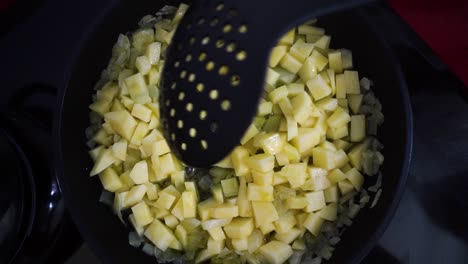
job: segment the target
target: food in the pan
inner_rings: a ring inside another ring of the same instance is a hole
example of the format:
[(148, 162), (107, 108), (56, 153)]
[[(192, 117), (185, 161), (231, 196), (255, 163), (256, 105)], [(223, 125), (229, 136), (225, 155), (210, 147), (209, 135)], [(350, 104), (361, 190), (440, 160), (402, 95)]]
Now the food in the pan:
[(130, 228), (130, 244), (157, 258), (159, 262), (264, 263), (319, 263), (330, 258), (345, 228), (371, 198), (364, 186), (372, 186), (367, 190), (380, 193), (381, 176), (378, 168), (383, 163), (382, 146), (376, 138), (377, 128), (383, 121), (381, 105), (371, 90), (372, 82), (361, 76), (353, 67), (352, 53), (345, 49), (332, 49), (330, 45), (332, 38), (314, 20), (293, 29), (281, 38), (272, 51), (268, 66), (264, 94), (258, 107), (258, 113), (238, 145), (227, 158), (207, 169), (189, 168), (175, 158), (163, 136), (159, 121), (159, 81), (165, 58), (165, 53), (178, 24), (188, 7), (182, 3), (178, 8), (166, 7), (153, 16), (145, 16), (135, 32), (120, 36), (112, 51), (112, 57), (99, 82), (91, 106), (91, 125), (87, 132), (94, 166), (90, 172), (91, 176), (98, 176), (105, 190), (102, 201), (107, 202), (113, 195), (113, 208), (117, 214)]

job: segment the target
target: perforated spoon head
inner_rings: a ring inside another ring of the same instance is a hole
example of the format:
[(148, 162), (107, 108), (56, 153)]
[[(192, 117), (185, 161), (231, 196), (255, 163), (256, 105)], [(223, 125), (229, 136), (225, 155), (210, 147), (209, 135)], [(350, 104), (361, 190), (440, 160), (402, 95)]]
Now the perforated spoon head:
[(366, 2), (368, 0), (322, 0), (308, 1), (290, 0), (286, 2), (278, 0), (270, 1), (225, 0), (221, 2), (217, 1), (198, 1), (191, 6), (179, 25), (169, 48), (165, 65), (162, 75), (160, 103), (162, 124), (165, 136), (172, 150), (178, 158), (188, 165), (196, 167), (205, 167), (217, 162), (230, 153), (240, 140), (256, 113), (258, 102), (263, 92), (266, 68), (270, 51), (281, 35), (291, 28), (311, 18)]

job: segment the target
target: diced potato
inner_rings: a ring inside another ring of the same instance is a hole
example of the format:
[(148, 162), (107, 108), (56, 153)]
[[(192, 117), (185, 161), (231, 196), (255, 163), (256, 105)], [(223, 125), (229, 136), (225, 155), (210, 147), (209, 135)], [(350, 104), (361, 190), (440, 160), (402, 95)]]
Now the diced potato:
[(296, 250), (305, 250), (306, 248), (304, 241), (302, 239), (298, 239), (294, 241), (292, 245), (292, 248)]
[(158, 206), (159, 207), (168, 210), (170, 210), (174, 203), (176, 202), (177, 198), (177, 197), (173, 195), (166, 192), (160, 192), (159, 197), (156, 202), (156, 203)]
[(295, 197), (289, 197), (286, 201), (285, 206), (289, 209), (293, 209), (291, 210), (298, 209), (303, 209), (308, 206), (309, 202), (306, 198), (305, 196), (297, 196)]
[(351, 121), (351, 118), (349, 114), (345, 112), (342, 108), (338, 107), (333, 113), (327, 120), (327, 124), (331, 127), (334, 128), (338, 128), (344, 126)]
[(286, 244), (290, 244), (295, 241), (294, 240), (300, 236), (301, 232), (302, 231), (297, 228), (291, 228), (288, 232), (282, 233), (276, 233), (275, 238), (276, 239)]
[(239, 187), (239, 186), (238, 182), (236, 178), (230, 178), (221, 181), (222, 190), (225, 197), (229, 197), (236, 196), (238, 195)]
[(300, 39), (299, 38), (291, 47), (289, 53), (290, 54), (294, 57), (301, 62), (303, 62), (310, 54), (314, 48), (314, 44), (310, 43), (307, 43)]
[(168, 227), (158, 220), (154, 218), (154, 220), (151, 224), (146, 230), (144, 234), (151, 242), (157, 246), (160, 250), (165, 251), (173, 241), (176, 238), (173, 233)]
[(214, 199), (210, 198), (211, 199), (208, 199), (199, 203), (198, 206), (198, 214), (201, 220), (206, 220), (210, 218), (211, 216), (211, 208), (213, 208), (218, 204)]
[(346, 175), (339, 169), (333, 169), (328, 175), (328, 179), (333, 183), (338, 183), (338, 182), (343, 180), (346, 179)]
[[(184, 214), (183, 199), (178, 199), (177, 202), (170, 213), (176, 217), (181, 221), (184, 220)], [(169, 194), (167, 195), (171, 195), (171, 196), (173, 195)], [(168, 198), (171, 199), (173, 198)], [(162, 209), (165, 210), (167, 209)]]
[(143, 235), (145, 230), (144, 229), (142, 226), (137, 225), (135, 218), (133, 214), (130, 214), (129, 216), (129, 220), (132, 225), (139, 236), (142, 237)]
[[(98, 157), (102, 152), (105, 148), (103, 145), (101, 145), (93, 149), (88, 152), (90, 156), (94, 162), (96, 161)], [(114, 156), (116, 155), (113, 152)]]
[(300, 77), (302, 81), (306, 82), (312, 79), (317, 76), (318, 71), (316, 68), (315, 62), (312, 57), (308, 57), (305, 61), (300, 69), (299, 68), (298, 74)]
[(348, 180), (349, 180), (356, 190), (360, 190), (364, 182), (364, 178), (362, 174), (355, 168), (353, 168), (351, 169), (345, 173)]
[(147, 190), (146, 195), (148, 199), (152, 201), (157, 200), (158, 196), (159, 196), (158, 191), (159, 193), (159, 186), (155, 184), (148, 182), (144, 184), (147, 188)]
[(170, 173), (170, 177), (172, 185), (174, 185), (178, 190), (182, 190), (184, 188), (185, 172), (184, 170), (180, 170), (182, 171), (177, 171)]
[(180, 224), (176, 226), (174, 234), (176, 234), (175, 235), (179, 242), (180, 241), (184, 248), (186, 248), (188, 244), (188, 233), (186, 229)]
[(125, 196), (122, 205), (123, 203), (123, 208), (128, 208), (136, 204), (141, 201), (146, 193), (147, 189), (148, 188), (144, 185), (136, 185), (132, 187)]
[(260, 132), (254, 124), (251, 124), (248, 128), (241, 140), (242, 141), (240, 141), (243, 146), (245, 144), (256, 135)]
[(279, 241), (274, 240), (260, 247), (259, 250), (260, 254), (262, 254), (268, 262), (268, 263), (275, 264), (281, 264), (283, 263), (293, 255), (293, 251), (291, 247), (287, 244)]
[(131, 171), (129, 176), (133, 181), (136, 184), (142, 184), (148, 182), (148, 169), (147, 162), (144, 160), (143, 160), (139, 162), (135, 164), (135, 165)]
[(220, 184), (212, 186), (211, 190), (213, 198), (215, 199), (218, 204), (220, 204), (224, 203), (224, 197), (221, 185)]
[(216, 207), (212, 208), (211, 209), (211, 214), (210, 212), (211, 217), (216, 218), (231, 218), (238, 217), (239, 215), (239, 209), (237, 205), (235, 205), (224, 203), (226, 204), (217, 205)]
[(278, 220), (274, 222), (275, 227), (275, 231), (278, 233), (286, 233), (288, 232), (296, 225), (297, 221), (292, 211), (289, 211), (283, 215), (282, 214)]
[(186, 191), (184, 192), (183, 192), (181, 196), (183, 207), (183, 214), (184, 218), (189, 218), (196, 217), (197, 207), (197, 200), (196, 195), (194, 192)]
[(304, 24), (299, 26), (298, 27), (298, 32), (299, 34), (308, 35), (316, 35), (321, 36), (325, 34), (325, 30), (322, 28), (317, 27), (315, 26)]
[(124, 82), (127, 88), (131, 98), (137, 103), (143, 103), (141, 104), (147, 103), (151, 101), (151, 99), (149, 96), (147, 86), (143, 76), (141, 73), (138, 73), (128, 77), (124, 80)]
[(90, 173), (90, 177), (96, 175), (104, 170), (110, 166), (115, 162), (117, 161), (116, 157), (112, 154), (112, 150), (110, 149), (104, 149), (104, 151), (103, 149), (98, 157), (97, 157), (93, 167)]
[(280, 173), (286, 178), (287, 178), (292, 188), (297, 188), (304, 184), (307, 176), (306, 171), (307, 167), (307, 163), (296, 163), (294, 164), (290, 164), (286, 165), (281, 169)]
[(312, 106), (312, 101), (309, 95), (304, 91), (297, 95), (291, 99), (291, 103), (293, 110), (293, 115), (295, 120), (299, 123), (303, 123), (309, 117), (312, 110), (313, 104)]
[(232, 220), (232, 222), (227, 225), (223, 228), (227, 236), (228, 237), (232, 239), (240, 239), (247, 238), (253, 232), (254, 228), (254, 223), (252, 218), (236, 218)]
[(346, 97), (346, 91), (347, 87), (346, 83), (345, 76), (344, 74), (338, 74), (335, 76), (336, 82), (336, 98), (339, 99), (345, 99)]
[(334, 185), (328, 188), (323, 191), (324, 192), (325, 200), (326, 203), (334, 203), (338, 202), (339, 198), (339, 191), (337, 185)]
[[(151, 209), (154, 214), (155, 218), (158, 219), (165, 219), (163, 218), (171, 214), (171, 212), (165, 209), (156, 207), (152, 207)], [(175, 217), (175, 214), (174, 215)]]
[(313, 212), (321, 209), (326, 205), (325, 201), (324, 192), (322, 191), (315, 191), (317, 192), (313, 192), (305, 193), (305, 196), (308, 202), (308, 204), (306, 208), (303, 210), (306, 212)]
[(321, 227), (324, 222), (324, 219), (320, 217), (319, 213), (315, 213), (311, 212), (309, 214), (304, 222), (304, 225), (313, 235), (318, 236), (320, 232)]
[(176, 239), (174, 239), (169, 246), (169, 248), (181, 251), (183, 250), (183, 245)]
[(141, 201), (135, 205), (131, 208), (133, 214), (137, 225), (141, 227), (145, 226), (153, 221), (154, 218), (148, 206), (145, 201)]
[[(304, 186), (301, 187), (302, 189), (307, 190), (313, 190), (317, 191), (326, 189), (332, 185), (328, 178), (327, 179), (328, 171), (329, 170), (315, 167), (309, 167), (309, 173), (311, 177), (312, 184), (312, 189), (304, 189)], [(306, 182), (305, 186), (308, 183)]]
[(302, 63), (289, 53), (288, 53), (284, 55), (280, 62), (280, 66), (290, 72), (294, 74), (296, 74), (302, 66)]
[(130, 175), (130, 171), (126, 171), (119, 176), (119, 177), (123, 184), (129, 189), (135, 185), (134, 181), (130, 178), (129, 173)]
[(276, 84), (280, 76), (280, 74), (276, 71), (270, 68), (267, 69), (266, 78), (266, 83), (274, 87)]
[(347, 136), (348, 136), (349, 132), (348, 131), (348, 126), (346, 125), (336, 128), (330, 127), (327, 130), (326, 134), (327, 138), (335, 140), (341, 139)]
[(331, 112), (335, 111), (338, 106), (338, 100), (335, 98), (331, 98), (327, 97), (327, 98), (322, 99), (316, 103), (316, 106), (326, 112)]
[(288, 179), (278, 172), (274, 172), (273, 177), (273, 186), (279, 185), (285, 183), (289, 182), (288, 181)]
[(291, 115), (286, 115), (287, 126), (287, 130), (288, 140), (289, 141), (295, 138), (298, 134), (298, 128), (297, 123)]
[(211, 252), (213, 254), (220, 254), (221, 252), (225, 247), (225, 240), (215, 240), (211, 238), (208, 238), (207, 245), (207, 250)]
[(272, 232), (273, 230), (274, 232), (275, 227), (273, 223), (274, 222), (269, 222), (264, 224), (259, 227), (262, 233), (262, 234), (266, 235)]
[(359, 113), (363, 100), (363, 95), (361, 94), (350, 94), (346, 97), (348, 98), (349, 106), (353, 113), (355, 114)]
[(213, 240), (217, 241), (226, 239), (226, 236), (221, 226), (218, 226), (211, 228), (207, 230)]
[(286, 33), (279, 41), (280, 44), (288, 45), (292, 45), (294, 41), (295, 37), (295, 29), (292, 29)]
[(350, 141), (353, 142), (359, 142), (363, 140), (365, 138), (366, 134), (366, 122), (365, 115), (353, 115), (352, 117), (351, 115), (350, 135)]
[(307, 81), (307, 86), (312, 95), (314, 99), (315, 100), (319, 100), (331, 94), (332, 90), (331, 88), (321, 75), (318, 75), (313, 78)]
[(161, 162), (160, 166), (162, 174), (164, 174), (166, 175), (171, 173), (175, 171), (177, 171), (177, 166), (178, 168), (177, 162), (175, 158), (171, 153), (167, 153), (160, 157), (160, 162)]
[(159, 42), (153, 42), (147, 46), (146, 52), (146, 56), (149, 60), (149, 61), (152, 65), (156, 65), (160, 60), (161, 48), (161, 43)]
[(234, 167), (235, 173), (238, 176), (244, 176), (248, 174), (250, 170), (249, 169), (247, 165), (246, 161), (249, 156), (249, 152), (248, 151), (245, 147), (239, 146), (233, 150), (233, 151), (231, 155), (233, 167)]
[(346, 49), (340, 49), (341, 54), (342, 58), (342, 65), (343, 69), (349, 69), (353, 68), (352, 54), (351, 51), (350, 51)]
[(343, 69), (342, 63), (341, 52), (339, 51), (332, 51), (334, 52), (329, 52), (328, 55), (329, 64), (330, 68), (334, 70), (337, 73), (342, 73)]
[(267, 172), (273, 170), (274, 166), (274, 156), (267, 154), (259, 154), (246, 158), (245, 162), (247, 166), (251, 169), (256, 170), (262, 172)]
[(363, 169), (362, 168), (361, 160), (362, 154), (367, 148), (368, 146), (368, 142), (366, 141), (362, 143), (353, 147), (348, 153), (348, 155), (350, 162), (352, 165), (354, 167), (359, 170)]
[(275, 200), (274, 199), (273, 194), (273, 187), (271, 186), (264, 186), (258, 185), (254, 183), (249, 183), (248, 185), (247, 192), (248, 200), (253, 201), (262, 201), (266, 202)]
[(139, 72), (144, 75), (148, 74), (151, 68), (151, 64), (148, 58), (149, 57), (144, 56), (140, 56), (136, 58), (135, 65)]
[(140, 104), (134, 104), (131, 114), (135, 117), (145, 122), (149, 122), (151, 119), (152, 112), (151, 109), (150, 109), (144, 105)]
[(347, 70), (344, 72), (344, 76), (346, 84), (346, 93), (349, 94), (360, 94), (360, 86), (358, 72), (356, 71), (351, 71)]
[(320, 216), (322, 218), (329, 221), (335, 221), (337, 217), (337, 203), (330, 203), (325, 207), (321, 209), (318, 213)]
[(127, 148), (128, 142), (124, 139), (120, 139), (119, 141), (114, 143), (112, 146), (112, 152), (114, 156), (120, 160), (124, 161), (126, 160), (127, 152)]
[(253, 215), (254, 215), (256, 227), (261, 227), (278, 220), (279, 218), (278, 214), (275, 207), (272, 202), (261, 202), (253, 201), (252, 204)]
[(347, 141), (343, 140), (336, 140), (333, 142), (338, 150), (341, 149), (345, 151), (347, 150), (350, 145), (351, 144)]
[(354, 187), (352, 183), (348, 180), (343, 180), (338, 183), (338, 187), (342, 195), (344, 195), (354, 190)]
[(255, 229), (247, 239), (248, 245), (248, 249), (247, 249), (249, 253), (253, 253), (257, 251), (257, 250), (264, 242), (264, 237), (262, 233), (259, 229)]
[(105, 116), (103, 115), (108, 112), (111, 107), (112, 103), (112, 101), (108, 100), (98, 100), (94, 102), (88, 108), (97, 113), (101, 116)]
[(304, 89), (305, 85), (302, 83), (291, 83), (286, 85), (288, 90), (288, 96), (293, 97), (298, 95), (305, 91)]
[(242, 239), (232, 239), (231, 242), (234, 249), (234, 250), (241, 251), (246, 251), (248, 248), (248, 238), (244, 238)]
[(272, 49), (269, 59), (269, 66), (272, 67), (276, 67), (279, 63), (280, 61), (287, 52), (288, 49), (287, 46), (277, 46)]
[(258, 108), (258, 112), (257, 114), (262, 116), (270, 114), (272, 112), (272, 108), (273, 104), (270, 102), (261, 102)]
[(277, 88), (272, 91), (268, 94), (269, 98), (270, 99), (272, 103), (277, 103), (282, 99), (287, 97), (288, 95), (288, 91), (287, 87), (283, 85), (283, 86)]
[(138, 123), (137, 122), (127, 111), (123, 110), (123, 111), (112, 112), (108, 112), (104, 115), (104, 119), (111, 125), (112, 129), (122, 137), (128, 140), (130, 140), (136, 128)]
[[(320, 133), (318, 129), (314, 128), (299, 128), (297, 137), (293, 138), (291, 142), (292, 144), (302, 157), (303, 156), (309, 155), (311, 154), (314, 147), (319, 144), (320, 140)], [(288, 146), (286, 146), (284, 151), (291, 151)]]
[(335, 168), (336, 164), (335, 163), (334, 151), (322, 148), (314, 148), (312, 152), (314, 166), (330, 170), (331, 169)]
[(260, 185), (264, 186), (268, 186), (273, 184), (273, 171), (265, 172), (261, 172), (254, 170), (252, 170), (252, 178), (254, 183)]
[(134, 146), (139, 147), (142, 143), (143, 138), (147, 135), (149, 130), (148, 128), (148, 124), (144, 122), (139, 122), (135, 129), (133, 134), (130, 140), (130, 147)]
[(111, 167), (109, 167), (103, 171), (98, 175), (100, 179), (104, 189), (111, 192), (115, 192), (122, 188), (124, 185), (114, 169)]
[[(283, 152), (278, 153), (275, 155), (276, 161), (277, 162), (279, 166), (283, 166), (289, 164), (289, 160), (287, 155), (286, 152), (282, 151)], [(253, 176), (253, 171), (252, 174)]]

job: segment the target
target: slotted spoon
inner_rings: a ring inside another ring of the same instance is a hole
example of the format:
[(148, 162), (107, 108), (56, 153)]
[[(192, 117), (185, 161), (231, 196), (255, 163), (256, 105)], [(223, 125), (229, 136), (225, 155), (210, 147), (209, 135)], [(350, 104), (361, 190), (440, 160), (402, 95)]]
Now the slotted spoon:
[(162, 73), (160, 102), (162, 123), (166, 139), (175, 155), (186, 164), (195, 167), (205, 167), (217, 162), (230, 153), (240, 140), (256, 113), (257, 105), (263, 91), (267, 63), (270, 51), (281, 35), (293, 27), (311, 18), (368, 2), (370, 0), (290, 0), (286, 1), (276, 0), (234, 0), (212, 1), (204, 0), (193, 3), (179, 25), (167, 54), (167, 59)]

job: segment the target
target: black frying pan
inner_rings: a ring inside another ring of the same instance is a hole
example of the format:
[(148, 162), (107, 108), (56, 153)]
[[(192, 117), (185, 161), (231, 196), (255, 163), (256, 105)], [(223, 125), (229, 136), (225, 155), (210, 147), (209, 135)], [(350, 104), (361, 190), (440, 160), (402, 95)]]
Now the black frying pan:
[[(89, 178), (89, 171), (92, 165), (85, 142), (84, 130), (89, 124), (89, 107), (94, 86), (111, 56), (111, 49), (119, 33), (126, 32), (136, 29), (138, 20), (146, 14), (153, 13), (166, 4), (178, 5), (173, 1), (139, 0), (141, 1), (120, 1), (103, 15), (87, 35), (86, 40), (82, 43), (80, 52), (76, 54), (73, 66), (69, 74), (68, 83), (59, 96), (56, 125), (56, 167), (62, 191), (71, 214), (84, 239), (97, 256), (106, 263), (154, 263), (154, 257), (147, 256), (139, 250), (128, 245), (128, 231), (107, 206), (98, 202), (102, 189), (98, 178)], [(332, 37), (332, 46), (338, 48), (344, 47), (352, 51), (356, 68), (362, 76), (367, 76), (375, 82), (374, 91), (382, 103), (385, 121), (379, 132), (379, 139), (384, 143), (383, 190), (381, 199), (375, 208), (362, 210), (350, 228), (345, 232), (332, 257), (330, 263), (357, 263), (368, 253), (387, 226), (395, 210), (405, 185), (410, 160), (412, 136), (412, 115), (406, 85), (398, 64), (391, 51), (362, 11), (357, 9), (335, 14), (319, 19), (319, 24), (325, 28)]]

